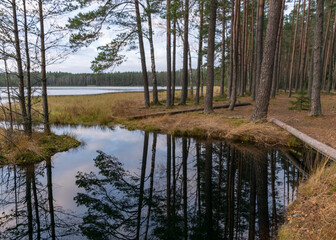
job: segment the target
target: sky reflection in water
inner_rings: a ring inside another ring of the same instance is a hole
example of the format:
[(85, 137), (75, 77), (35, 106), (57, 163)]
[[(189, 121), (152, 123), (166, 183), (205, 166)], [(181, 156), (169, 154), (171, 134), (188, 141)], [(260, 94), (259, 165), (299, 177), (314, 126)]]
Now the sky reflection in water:
[[(79, 148), (56, 154), (51, 160), (33, 166), (23, 167), (6, 166), (2, 168), (0, 185), (1, 191), (0, 239), (29, 239), (29, 231), (34, 239), (38, 238), (40, 231), (42, 239), (128, 239), (143, 238), (154, 239), (210, 239), (246, 239), (250, 234), (262, 239), (274, 236), (276, 230), (283, 217), (283, 209), (294, 197), (297, 183), (303, 176), (302, 170), (293, 166), (293, 161), (299, 166), (303, 168), (300, 158), (314, 158), (314, 153), (301, 151), (298, 156), (287, 150), (263, 149), (253, 146), (246, 146), (229, 145), (223, 142), (211, 142), (136, 131), (130, 131), (117, 127), (113, 130), (101, 127), (52, 127), (56, 134), (71, 133), (84, 143)], [(55, 216), (53, 221), (50, 216)]]

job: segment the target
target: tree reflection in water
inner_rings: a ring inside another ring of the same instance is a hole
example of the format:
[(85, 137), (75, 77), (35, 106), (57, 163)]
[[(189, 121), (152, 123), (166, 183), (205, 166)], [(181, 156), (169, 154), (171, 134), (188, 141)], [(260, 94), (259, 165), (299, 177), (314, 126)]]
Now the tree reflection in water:
[[(51, 174), (52, 172), (51, 159), (47, 159), (44, 163), (28, 165), (23, 167), (13, 166), (9, 166), (1, 168), (1, 176), (0, 183), (1, 189), (0, 206), (2, 210), (0, 217), (0, 239), (12, 240), (29, 239), (56, 239), (56, 234), (58, 238), (70, 236), (78, 236), (79, 232), (78, 226), (79, 220), (73, 213), (67, 212), (60, 207), (55, 207), (53, 199), (52, 177)], [(38, 180), (38, 176), (43, 176), (46, 174), (47, 178), (47, 184)]]
[[(137, 169), (128, 169), (122, 162), (123, 155), (118, 149), (111, 155), (99, 151), (94, 160), (95, 168), (90, 172), (78, 172), (76, 176), (76, 186), (72, 190), (75, 195), (74, 200), (78, 207), (72, 211), (66, 210), (55, 201), (53, 181), (53, 163), (51, 158), (40, 164), (24, 166), (4, 166), (0, 172), (0, 206), (2, 210), (0, 217), (0, 239), (114, 239), (269, 239), (274, 237), (279, 224), (283, 221), (284, 208), (295, 196), (295, 191), (298, 181), (306, 175), (305, 165), (319, 158), (313, 151), (293, 151), (286, 149), (265, 149), (254, 146), (231, 144), (223, 142), (204, 141), (187, 138), (178, 138), (174, 136), (144, 133), (140, 145), (139, 163)], [(131, 145), (128, 151), (135, 151)]]
[(298, 180), (304, 175), (294, 167), (282, 151), (258, 148), (254, 146), (242, 148), (222, 142), (196, 141), (185, 138), (178, 138), (166, 135), (166, 157), (164, 166), (156, 162), (157, 134), (153, 134), (151, 162), (146, 173), (147, 155), (149, 140), (149, 135), (145, 132), (144, 137), (143, 155), (140, 168), (140, 176), (125, 170), (117, 157), (109, 156), (102, 152), (94, 159), (95, 165), (99, 170), (98, 174), (91, 173), (78, 173), (76, 184), (86, 191), (78, 194), (75, 199), (78, 205), (83, 205), (88, 209), (80, 227), (82, 233), (90, 239), (269, 239), (274, 236), (277, 226), (283, 219), (283, 213), (287, 198), (292, 199)]

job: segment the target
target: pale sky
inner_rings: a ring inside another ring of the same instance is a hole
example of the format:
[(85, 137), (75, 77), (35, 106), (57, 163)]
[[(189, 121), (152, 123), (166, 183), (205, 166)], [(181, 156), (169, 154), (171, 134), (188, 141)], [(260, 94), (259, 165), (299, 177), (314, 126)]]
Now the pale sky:
[[(91, 62), (97, 54), (97, 47), (108, 43), (113, 37), (113, 26), (110, 30), (104, 31), (104, 35), (97, 41), (92, 44), (87, 48), (83, 48), (79, 51), (68, 56), (64, 62), (59, 63), (48, 66), (47, 71), (58, 71), (76, 73), (90, 73), (92, 72), (90, 68)], [(156, 63), (156, 71), (166, 71), (166, 38), (165, 21), (157, 16), (153, 20), (155, 57)], [(124, 52), (127, 57), (127, 61), (112, 70), (107, 70), (107, 72), (114, 72), (118, 71), (122, 72), (127, 71), (141, 71), (140, 55), (138, 49), (136, 50)], [(192, 64), (193, 68), (196, 68), (198, 41), (197, 42), (198, 31), (194, 30), (189, 38), (191, 46), (192, 58)], [(183, 52), (181, 40), (178, 37), (177, 60), (177, 69), (182, 68), (182, 56)], [(148, 39), (144, 39), (147, 65), (147, 70), (150, 71), (151, 67)], [(286, 3), (287, 8), (286, 13), (287, 15), (293, 7), (293, 3)], [(142, 23), (143, 28), (147, 28), (147, 22)], [(220, 42), (220, 39), (216, 40)]]

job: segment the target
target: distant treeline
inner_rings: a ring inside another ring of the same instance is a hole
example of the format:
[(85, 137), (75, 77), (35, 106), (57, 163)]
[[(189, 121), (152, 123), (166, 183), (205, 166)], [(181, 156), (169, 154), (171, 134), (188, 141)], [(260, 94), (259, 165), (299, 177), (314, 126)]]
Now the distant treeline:
[[(88, 73), (78, 73), (56, 72), (47, 72), (47, 82), (48, 86), (112, 86), (143, 86), (142, 72), (126, 72), (104, 73), (100, 74)], [(167, 78), (167, 72), (157, 72), (157, 78), (159, 86), (166, 86)], [(33, 86), (40, 86), (40, 78), (39, 80), (40, 73), (36, 72), (31, 73)], [(12, 74), (10, 76), (10, 86), (17, 86), (18, 81), (16, 75)], [(180, 70), (176, 72), (176, 86), (181, 86), (181, 82), (182, 76)], [(5, 74), (1, 72), (0, 77), (0, 86), (2, 87), (6, 86), (5, 83)], [(219, 84), (219, 69), (216, 69), (215, 74), (215, 84)], [(193, 85), (195, 85), (196, 72), (197, 71), (193, 70)], [(149, 79), (149, 84), (152, 85), (151, 72), (148, 73)], [(205, 79), (205, 76), (202, 78)]]

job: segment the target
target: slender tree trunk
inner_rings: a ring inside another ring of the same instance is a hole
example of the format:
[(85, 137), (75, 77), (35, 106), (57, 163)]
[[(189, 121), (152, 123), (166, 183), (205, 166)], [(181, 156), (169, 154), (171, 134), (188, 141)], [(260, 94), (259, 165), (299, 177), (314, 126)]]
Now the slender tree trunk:
[(322, 0), (317, 0), (316, 9), (316, 17), (314, 33), (314, 43), (313, 47), (314, 57), (314, 63), (313, 78), (312, 89), (311, 110), (310, 114), (311, 116), (315, 116), (322, 115), (320, 96), (322, 72), (322, 57), (321, 48), (323, 33), (323, 25), (324, 5), (324, 1)]
[(231, 30), (230, 47), (230, 77), (229, 77), (227, 94), (229, 99), (231, 99), (232, 88), (233, 80), (233, 75), (234, 75), (233, 71), (233, 67), (234, 57), (233, 58), (234, 52), (234, 37), (233, 39), (234, 26), (235, 16), (234, 18), (235, 10), (235, 0), (232, 0), (231, 3)]
[(299, 72), (300, 80), (300, 90), (302, 93), (303, 89), (303, 85), (305, 80), (305, 66), (307, 53), (307, 49), (308, 43), (307, 45), (308, 39), (308, 32), (309, 28), (310, 12), (311, 0), (309, 0), (307, 14), (306, 26), (305, 31), (305, 35), (303, 41), (303, 47), (302, 45), (303, 51), (301, 60), (300, 73)]
[(29, 45), (28, 34), (27, 15), (26, 4), (26, 0), (23, 0), (24, 16), (24, 23), (25, 43), (26, 63), (27, 87), (27, 119), (28, 131), (28, 135), (31, 136), (32, 134), (32, 127), (31, 104), (31, 71), (31, 65), (30, 60)]
[(302, 78), (300, 76), (300, 69), (302, 58), (303, 47), (304, 41), (304, 28), (305, 10), (306, 0), (303, 0), (302, 11), (303, 12), (302, 15), (301, 28), (300, 35), (299, 52), (297, 59), (298, 63), (297, 65), (297, 69), (296, 73), (293, 74), (296, 75), (295, 80), (295, 92), (296, 94), (301, 83)]
[(189, 72), (190, 88), (190, 96), (193, 96), (194, 94), (193, 78), (192, 65), (192, 60), (191, 56), (190, 45), (188, 45), (188, 47), (189, 51), (188, 49), (189, 62), (188, 60), (189, 66)]
[(288, 96), (291, 97), (292, 92), (292, 88), (294, 75), (295, 60), (296, 46), (297, 33), (298, 25), (299, 14), (301, 5), (301, 0), (299, 0), (299, 3), (297, 11), (296, 20), (295, 30), (294, 37), (292, 53), (291, 60), (290, 70), (289, 77), (289, 92)]
[(233, 45), (232, 43), (233, 52), (232, 50), (233, 55), (232, 59), (233, 63), (232, 76), (232, 87), (230, 97), (231, 95), (229, 110), (234, 110), (235, 102), (236, 104), (237, 86), (239, 74), (238, 71), (238, 47), (239, 49), (238, 42), (239, 44), (238, 39), (240, 20), (239, 22), (240, 16), (240, 1), (235, 1), (234, 14), (234, 18), (232, 35), (232, 39)]
[(264, 19), (264, 10), (265, 0), (258, 0), (257, 10), (257, 24), (256, 43), (256, 88), (255, 92), (257, 97), (260, 82), (261, 68), (263, 56), (263, 39)]
[(206, 93), (205, 98), (204, 113), (209, 113), (213, 112), (213, 98), (214, 76), (214, 68), (215, 46), (215, 38), (216, 22), (216, 18), (217, 0), (211, 0), (210, 5), (210, 17), (208, 29), (208, 41), (207, 62), (207, 82)]
[[(327, 77), (328, 63), (330, 67), (331, 70), (332, 66), (331, 64), (330, 66), (330, 59), (331, 61), (334, 56), (333, 55), (333, 48), (335, 44), (335, 40), (336, 22), (336, 15), (335, 13), (335, 17), (333, 30), (332, 35), (330, 38), (327, 52), (325, 56), (326, 56), (324, 60), (323, 71), (323, 82), (326, 87), (324, 89), (328, 91), (326, 92), (330, 92), (329, 83), (327, 86), (326, 81)], [(332, 65), (332, 60), (331, 63)]]
[(256, 70), (255, 66), (256, 58), (256, 50), (255, 52), (256, 40), (254, 43), (254, 31), (255, 33), (254, 26), (254, 0), (252, 0), (252, 4), (251, 25), (251, 42), (252, 48), (251, 57), (251, 61), (250, 82), (250, 92), (253, 100), (255, 100), (255, 94), (256, 90), (255, 81)]
[(152, 20), (151, 12), (152, 10), (150, 2), (150, 0), (146, 0), (147, 5), (147, 9), (148, 27), (148, 36), (150, 48), (151, 61), (151, 65), (153, 84), (153, 93), (152, 91), (153, 97), (153, 104), (155, 104), (155, 105), (159, 104), (158, 96), (157, 81), (156, 69), (154, 49), (153, 39)]
[(312, 93), (312, 87), (313, 79), (314, 59), (314, 50), (312, 49), (310, 64), (309, 70), (308, 83), (308, 96), (311, 101)]
[(222, 0), (222, 35), (221, 52), (221, 73), (220, 90), (220, 95), (223, 96), (224, 94), (225, 75), (225, 33), (226, 29), (225, 8), (225, 0)]
[(264, 52), (263, 60), (262, 65), (260, 81), (260, 87), (259, 87), (255, 105), (254, 106), (253, 113), (250, 121), (265, 121), (267, 117), (270, 95), (272, 80), (273, 69), (274, 61), (276, 46), (276, 42), (279, 25), (281, 14), (282, 1), (273, 1), (270, 5), (269, 13), (268, 22), (266, 33)]
[(197, 64), (197, 69), (196, 84), (196, 88), (195, 105), (199, 105), (199, 101), (201, 77), (202, 61), (203, 55), (202, 51), (203, 47), (203, 16), (204, 4), (203, 0), (200, 0), (199, 3), (200, 18), (199, 33), (198, 57)]
[(141, 59), (142, 72), (144, 87), (144, 93), (145, 103), (145, 107), (150, 107), (150, 99), (148, 85), (148, 80), (146, 64), (146, 59), (145, 55), (143, 39), (143, 35), (141, 21), (141, 17), (139, 7), (139, 1), (137, 0), (135, 0), (134, 4), (135, 4), (136, 17), (137, 25), (137, 30), (139, 42), (139, 46)]
[[(333, 8), (330, 8), (327, 22), (327, 26), (326, 26), (324, 38), (322, 52), (322, 67), (324, 70), (324, 66), (328, 64), (327, 58), (325, 58), (326, 54), (327, 47), (327, 43), (329, 34), (330, 25), (332, 13)], [(326, 77), (322, 76), (322, 89), (325, 89), (325, 78)], [(331, 7), (333, 4), (334, 0), (331, 0)]]
[(177, 19), (176, 12), (176, 8), (177, 0), (174, 0), (174, 11), (173, 28), (173, 68), (172, 83), (172, 87), (171, 106), (173, 106), (175, 101), (175, 94), (176, 76), (176, 34), (177, 36), (176, 29), (177, 31), (176, 26)]
[(50, 134), (49, 115), (48, 105), (47, 90), (47, 86), (46, 65), (46, 56), (45, 41), (44, 24), (43, 5), (42, 0), (39, 0), (39, 10), (40, 30), (41, 51), (41, 73), (42, 93), (43, 117), (44, 131), (44, 132), (48, 134)]
[[(166, 107), (170, 107), (172, 102), (171, 97), (171, 35), (170, 30), (171, 32), (171, 25), (170, 27), (171, 22), (170, 17), (170, 0), (167, 0), (167, 41), (166, 51), (167, 57), (167, 86)], [(150, 0), (146, 0), (148, 1)]]
[(17, 10), (16, 0), (12, 0), (11, 4), (12, 6), (13, 17), (14, 37), (15, 44), (16, 58), (17, 67), (18, 75), (18, 80), (19, 96), (18, 96), (21, 112), (21, 118), (22, 116), (24, 130), (27, 135), (29, 135), (29, 131), (28, 120), (25, 101), (24, 81), (24, 77), (22, 63), (21, 51), (19, 33), (17, 19), (17, 13), (16, 8)]
[(188, 34), (189, 22), (189, 0), (185, 0), (184, 13), (184, 33), (183, 52), (183, 61), (182, 80), (182, 91), (180, 104), (183, 105), (187, 104), (186, 103), (188, 91), (188, 45), (188, 38), (189, 32)]
[(279, 57), (280, 59), (281, 53), (280, 45), (281, 41), (281, 37), (283, 21), (283, 17), (285, 5), (285, 0), (283, 0), (282, 3), (281, 16), (278, 31), (276, 45), (276, 49), (274, 63), (273, 72), (272, 83), (271, 94), (271, 98), (275, 98), (276, 93), (277, 79), (278, 76), (277, 75), (278, 64), (280, 64)]
[(10, 131), (13, 132), (13, 115), (12, 106), (10, 90), (9, 85), (9, 78), (8, 67), (6, 58), (4, 58), (5, 75), (6, 83), (7, 92), (8, 104), (9, 109), (10, 125)]

